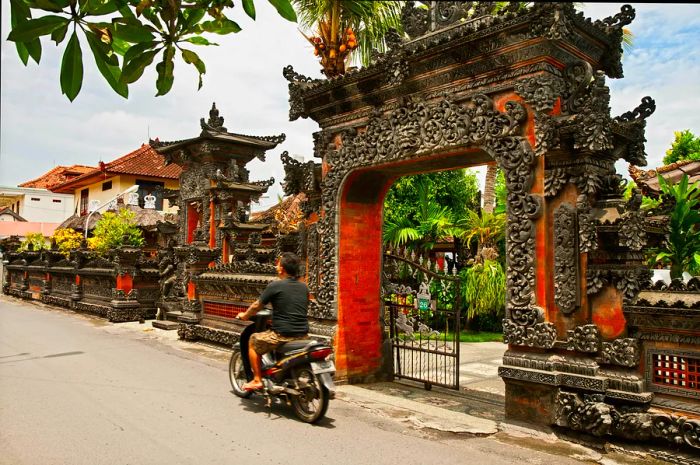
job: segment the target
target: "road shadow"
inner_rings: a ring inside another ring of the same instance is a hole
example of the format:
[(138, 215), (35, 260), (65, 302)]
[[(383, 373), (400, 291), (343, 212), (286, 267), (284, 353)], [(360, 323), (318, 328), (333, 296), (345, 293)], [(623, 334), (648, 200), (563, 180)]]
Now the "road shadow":
[[(234, 398), (240, 401), (240, 404), (246, 411), (255, 413), (266, 414), (270, 420), (274, 420), (285, 419), (302, 423), (295, 414), (292, 406), (287, 404), (284, 399), (278, 398), (273, 398), (271, 405), (267, 407), (266, 400), (262, 395), (254, 393), (251, 397), (245, 399), (237, 397), (233, 391), (230, 391)], [(335, 419), (327, 416), (310, 426), (331, 429), (335, 428)]]

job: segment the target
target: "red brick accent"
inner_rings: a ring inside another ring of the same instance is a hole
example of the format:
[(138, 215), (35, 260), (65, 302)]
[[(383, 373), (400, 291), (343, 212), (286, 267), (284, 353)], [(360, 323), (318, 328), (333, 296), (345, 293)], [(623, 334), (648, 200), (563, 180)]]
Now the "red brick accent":
[(209, 238), (209, 248), (215, 248), (216, 244), (216, 230), (215, 217), (216, 208), (213, 200), (211, 200), (209, 206), (210, 210), (209, 233), (210, 237)]
[(246, 311), (248, 307), (244, 304), (239, 304), (219, 302), (205, 301), (203, 303), (203, 314), (233, 319), (240, 313)]
[(133, 279), (131, 275), (127, 274), (117, 275), (116, 282), (116, 288), (122, 290), (127, 294), (132, 290), (133, 286)]
[(391, 183), (387, 181), (385, 186), (378, 186), (379, 197), (372, 204), (348, 201), (348, 194), (355, 189), (362, 189), (355, 184), (361, 174), (353, 174), (345, 184), (340, 204), (340, 222), (338, 286), (338, 331), (335, 343), (336, 366), (340, 377), (346, 378), (361, 377), (375, 373), (381, 364), (381, 348), (382, 330), (379, 323), (381, 275), (381, 244), (383, 199)]
[(189, 204), (187, 207), (187, 244), (192, 243), (194, 239), (194, 231), (199, 221), (199, 214), (193, 204)]

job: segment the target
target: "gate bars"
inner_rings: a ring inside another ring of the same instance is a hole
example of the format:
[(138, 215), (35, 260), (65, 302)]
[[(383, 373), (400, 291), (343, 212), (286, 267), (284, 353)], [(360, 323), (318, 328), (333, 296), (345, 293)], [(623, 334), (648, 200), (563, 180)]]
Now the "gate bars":
[(389, 250), (384, 255), (382, 297), (384, 306), (383, 321), (392, 345), (393, 377), (423, 382), (427, 390), (435, 385), (459, 390), (460, 316), (460, 302), (461, 280), (453, 267), (453, 274), (438, 269), (437, 263), (406, 251), (402, 253)]

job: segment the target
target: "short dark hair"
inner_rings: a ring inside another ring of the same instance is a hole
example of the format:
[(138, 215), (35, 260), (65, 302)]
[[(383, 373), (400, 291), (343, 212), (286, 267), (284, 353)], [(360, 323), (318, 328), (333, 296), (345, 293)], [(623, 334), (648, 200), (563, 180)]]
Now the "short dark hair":
[(293, 277), (298, 277), (299, 273), (300, 265), (300, 261), (299, 257), (295, 254), (290, 252), (286, 252), (281, 254), (279, 260), (280, 264), (287, 274)]

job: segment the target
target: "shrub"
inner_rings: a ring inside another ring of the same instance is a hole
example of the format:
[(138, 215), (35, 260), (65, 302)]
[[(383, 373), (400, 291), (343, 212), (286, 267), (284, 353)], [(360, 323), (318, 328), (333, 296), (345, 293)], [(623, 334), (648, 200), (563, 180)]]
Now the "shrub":
[(88, 238), (88, 248), (102, 255), (121, 246), (127, 246), (142, 247), (145, 243), (142, 230), (136, 225), (134, 213), (127, 209), (122, 209), (118, 213), (106, 212), (98, 222), (93, 230), (92, 237)]
[(502, 315), (505, 307), (505, 298), (506, 290), (504, 270), (499, 262), (495, 260), (484, 260), (484, 264), (478, 263), (471, 267), (465, 267), (460, 272), (463, 282), (463, 298), (466, 304), (466, 317), (469, 321), (477, 315), (484, 315), (493, 313)]
[(21, 242), (18, 251), (37, 251), (45, 249), (49, 249), (47, 243), (42, 233), (38, 232), (34, 233), (28, 233), (25, 238)]
[(56, 229), (51, 239), (56, 245), (59, 251), (63, 253), (64, 256), (68, 257), (70, 251), (80, 247), (83, 236), (72, 228), (60, 228)]
[(669, 216), (669, 224), (665, 242), (661, 251), (656, 257), (657, 262), (670, 265), (671, 279), (681, 278), (683, 272), (687, 271), (693, 274), (697, 273), (700, 262), (700, 211), (700, 181), (689, 185), (689, 179), (686, 173), (682, 179), (675, 184), (668, 183), (662, 176), (658, 175), (659, 184), (663, 193), (673, 199), (674, 204)]

